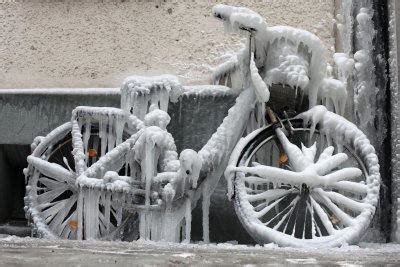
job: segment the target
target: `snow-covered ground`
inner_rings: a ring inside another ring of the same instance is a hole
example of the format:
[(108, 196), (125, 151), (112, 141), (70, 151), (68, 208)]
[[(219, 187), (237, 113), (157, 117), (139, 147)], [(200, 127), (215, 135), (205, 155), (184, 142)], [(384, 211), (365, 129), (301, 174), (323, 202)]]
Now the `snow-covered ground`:
[(400, 264), (400, 244), (381, 244), (363, 243), (358, 246), (351, 246), (334, 249), (305, 249), (279, 248), (272, 244), (262, 246), (248, 246), (228, 244), (211, 244), (207, 245), (195, 244), (182, 244), (143, 242), (139, 241), (130, 243), (126, 242), (117, 242), (49, 240), (29, 238), (22, 238), (11, 236), (1, 236), (0, 241), (0, 266), (102, 266), (119, 265), (123, 266), (142, 265), (172, 265), (179, 264), (202, 265), (285, 265), (325, 265), (348, 266), (376, 266), (392, 264), (396, 265)]

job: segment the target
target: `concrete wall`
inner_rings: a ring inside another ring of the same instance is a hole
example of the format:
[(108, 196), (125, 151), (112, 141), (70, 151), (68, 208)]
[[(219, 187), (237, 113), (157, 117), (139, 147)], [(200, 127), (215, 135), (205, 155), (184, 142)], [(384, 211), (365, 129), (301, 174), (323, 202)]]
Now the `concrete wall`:
[[(0, 90), (0, 134), (0, 145), (4, 144), (13, 145), (30, 145), (35, 137), (40, 135), (44, 136), (57, 127), (64, 123), (70, 121), (72, 111), (76, 106), (120, 107), (120, 93), (118, 88), (86, 89), (54, 89), (48, 90), (35, 89), (13, 90)], [(168, 129), (174, 137), (179, 151), (186, 148), (198, 150), (206, 143), (225, 117), (228, 110), (233, 104), (237, 95), (231, 92), (218, 92), (200, 97), (195, 90), (201, 91), (202, 86), (188, 86), (183, 89), (188, 91), (180, 97), (178, 102), (170, 103), (168, 111), (171, 119)]]
[(211, 7), (218, 2), (246, 6), (258, 12), (266, 18), (269, 25), (281, 24), (303, 28), (316, 34), (330, 47), (334, 46), (333, 29), (334, 0), (270, 0), (222, 1), (201, 0), (196, 1), (166, 0), (147, 1), (141, 0), (53, 0), (0, 0), (0, 88), (65, 87), (118, 87), (125, 76), (135, 73), (140, 74), (172, 73), (178, 75), (188, 83), (193, 84), (206, 83), (211, 68), (224, 61), (226, 55), (232, 53), (240, 48), (239, 37), (223, 33), (222, 24), (211, 17)]

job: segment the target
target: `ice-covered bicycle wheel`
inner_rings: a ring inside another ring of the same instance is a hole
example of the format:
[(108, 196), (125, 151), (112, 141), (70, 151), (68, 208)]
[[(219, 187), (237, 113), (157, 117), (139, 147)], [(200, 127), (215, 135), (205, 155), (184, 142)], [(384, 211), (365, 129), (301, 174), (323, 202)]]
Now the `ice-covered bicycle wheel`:
[(26, 188), (26, 196), (25, 201), (28, 219), (31, 219), (34, 227), (34, 231), (36, 235), (46, 237), (60, 237), (72, 239), (76, 238), (74, 229), (77, 225), (77, 220), (76, 203), (78, 199), (74, 161), (72, 154), (71, 129), (71, 123), (67, 123), (59, 127), (43, 138), (28, 158), (28, 164), (25, 174), (28, 184)]
[[(288, 145), (294, 145), (300, 147), (297, 152), (311, 160), (302, 163), (310, 165), (312, 170), (316, 170), (315, 176), (307, 176), (307, 171), (299, 172), (299, 161), (296, 166), (284, 152), (273, 127), (270, 125), (255, 131), (240, 141), (232, 154), (230, 161), (231, 166), (236, 166), (234, 173), (235, 210), (240, 220), (250, 235), (258, 242), (263, 244), (272, 242), (282, 246), (307, 247), (331, 247), (355, 243), (363, 236), (371, 221), (377, 205), (379, 186), (379, 167), (375, 153), (367, 138), (353, 125), (348, 124), (347, 127), (337, 127), (333, 129), (341, 144), (337, 144), (331, 139), (324, 135), (333, 131), (316, 130), (310, 135), (310, 128), (304, 127), (302, 119), (291, 120), (294, 128), (293, 134), (288, 139)], [(333, 146), (328, 145), (327, 139), (331, 141)], [(311, 146), (315, 141), (317, 146)]]
[[(86, 158), (83, 162), (89, 167), (100, 159), (101, 155), (105, 155), (104, 148), (106, 144), (109, 152), (116, 144), (116, 138), (104, 132), (99, 131), (99, 127), (106, 127), (108, 131), (114, 128), (106, 125), (113, 125), (114, 121), (110, 120), (111, 124), (97, 123), (92, 119), (91, 127), (83, 126), (77, 131), (83, 132), (74, 138), (78, 140), (78, 147), (74, 144), (73, 131), (73, 122), (64, 124), (54, 130), (46, 136), (35, 140), (32, 154), (28, 158), (28, 166), (25, 171), (27, 183), (25, 203), (28, 219), (32, 220), (34, 234), (43, 237), (52, 238), (85, 239), (85, 230), (88, 226), (83, 223), (82, 215), (85, 211), (79, 208), (78, 202), (82, 200), (82, 191), (76, 182), (78, 175), (75, 156), (77, 150), (82, 149)], [(104, 238), (115, 230), (120, 224), (122, 219), (120, 205), (112, 202), (99, 192), (95, 192), (96, 204), (99, 210), (97, 219), (93, 218), (98, 224), (97, 238)], [(127, 126), (121, 129), (121, 143), (134, 133), (134, 127)], [(111, 139), (115, 143), (108, 146), (107, 142)], [(124, 167), (122, 162), (117, 171)], [(133, 125), (135, 120), (125, 124)], [(85, 147), (82, 147), (83, 142)]]

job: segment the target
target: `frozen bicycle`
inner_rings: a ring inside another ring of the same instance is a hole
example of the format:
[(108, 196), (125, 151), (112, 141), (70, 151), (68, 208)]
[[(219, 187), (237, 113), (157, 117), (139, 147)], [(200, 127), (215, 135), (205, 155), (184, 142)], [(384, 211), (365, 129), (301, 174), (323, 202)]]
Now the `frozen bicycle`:
[[(208, 213), (210, 197), (230, 158), (230, 163), (227, 172), (229, 196), (234, 197), (237, 214), (250, 234), (260, 243), (272, 242), (288, 246), (334, 246), (356, 242), (368, 226), (375, 209), (379, 187), (379, 168), (374, 151), (365, 137), (354, 125), (316, 104), (320, 100), (330, 109), (343, 114), (343, 83), (327, 77), (322, 44), (318, 38), (307, 32), (287, 27), (266, 27), (264, 20), (257, 14), (247, 9), (218, 5), (213, 10), (215, 16), (223, 19), (229, 28), (251, 34), (246, 48), (231, 60), (220, 66), (214, 74), (214, 80), (240, 92), (235, 104), (215, 133), (200, 151), (183, 150), (178, 158), (173, 138), (166, 129), (170, 119), (167, 113), (169, 101), (176, 101), (185, 89), (171, 76), (126, 78), (121, 89), (121, 109), (113, 108), (79, 107), (72, 112), (71, 121), (57, 128), (46, 137), (35, 139), (25, 172), (28, 180), (26, 203), (27, 216), (31, 219), (37, 235), (51, 238), (86, 239), (134, 240), (138, 238), (179, 242), (190, 242), (191, 210), (202, 196), (203, 220), (203, 240), (208, 243)], [(265, 120), (266, 101), (281, 118), (290, 117), (302, 111), (307, 103), (311, 111), (299, 115), (299, 119), (278, 121), (274, 113), (269, 113), (270, 124)], [(292, 143), (298, 146), (302, 143), (311, 148), (296, 149)], [(239, 141), (245, 131), (252, 134)], [(324, 167), (323, 162), (338, 164)], [(334, 155), (330, 143), (336, 151)]]
[[(349, 73), (344, 73), (341, 81), (327, 77), (327, 67), (323, 59), (324, 47), (316, 36), (301, 30), (281, 26), (267, 28), (263, 19), (249, 10), (220, 5), (214, 8), (214, 15), (223, 20), (229, 29), (248, 32), (249, 38), (247, 49), (227, 64), (221, 66), (216, 79), (229, 84), (239, 70), (250, 78), (248, 82), (257, 95), (256, 106), (249, 124), (248, 135), (240, 140), (232, 153), (225, 175), (228, 186), (228, 197), (233, 198), (236, 212), (244, 227), (255, 240), (262, 244), (271, 242), (284, 246), (307, 247), (330, 247), (357, 243), (365, 233), (370, 224), (378, 202), (380, 180), (378, 160), (374, 149), (367, 138), (355, 125), (337, 114), (343, 114), (347, 94), (345, 86)], [(309, 108), (307, 112), (305, 107), (307, 99)], [(317, 106), (318, 101), (326, 106)], [(351, 58), (346, 63), (351, 64)], [(328, 111), (327, 107), (336, 113)]]

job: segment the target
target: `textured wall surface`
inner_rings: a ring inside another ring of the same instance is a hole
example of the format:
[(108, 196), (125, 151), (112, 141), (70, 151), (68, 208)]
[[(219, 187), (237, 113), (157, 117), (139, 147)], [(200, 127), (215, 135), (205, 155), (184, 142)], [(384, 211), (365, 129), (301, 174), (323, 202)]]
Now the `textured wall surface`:
[[(195, 84), (207, 82), (211, 68), (224, 61), (227, 56), (240, 48), (239, 37), (224, 34), (222, 24), (211, 17), (211, 7), (219, 1), (201, 0), (196, 1), (166, 0), (147, 1), (141, 0), (94, 0), (90, 1), (62, 0), (2, 0), (0, 4), (0, 88), (65, 87), (118, 87), (125, 76), (132, 74), (147, 74), (170, 73), (175, 74), (188, 83)], [(248, 0), (244, 1), (221, 1), (229, 4), (246, 6), (262, 14), (270, 26), (280, 24), (303, 28), (317, 34), (330, 48), (334, 44), (332, 31), (333, 19), (333, 0)]]

